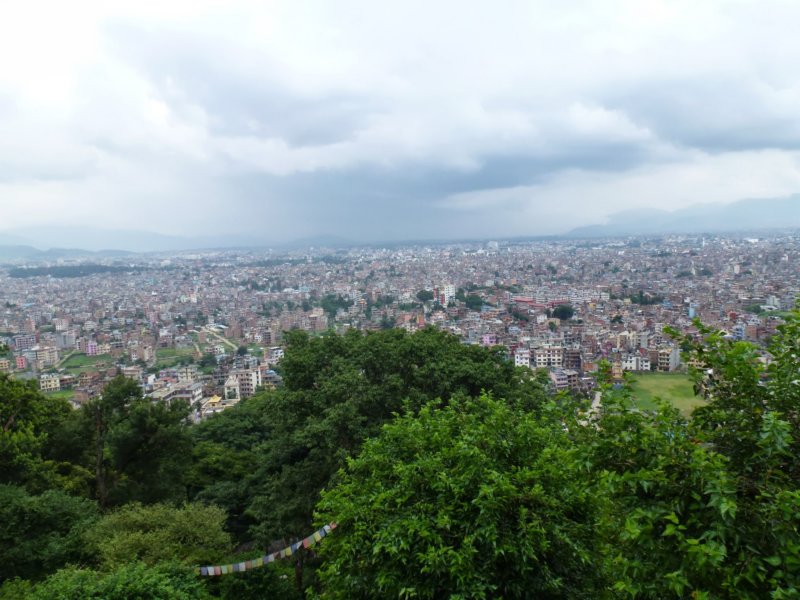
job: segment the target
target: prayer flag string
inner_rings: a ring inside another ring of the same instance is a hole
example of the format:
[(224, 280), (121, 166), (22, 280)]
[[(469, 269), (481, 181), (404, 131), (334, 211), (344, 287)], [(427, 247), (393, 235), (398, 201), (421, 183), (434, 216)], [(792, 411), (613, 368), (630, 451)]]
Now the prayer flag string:
[(211, 577), (246, 571), (261, 567), (282, 558), (290, 557), (301, 548), (309, 548), (313, 546), (337, 527), (336, 523), (332, 522), (302, 540), (294, 543), (279, 551), (261, 556), (255, 559), (242, 562), (224, 565), (208, 566), (199, 567), (196, 571), (199, 575), (206, 577)]

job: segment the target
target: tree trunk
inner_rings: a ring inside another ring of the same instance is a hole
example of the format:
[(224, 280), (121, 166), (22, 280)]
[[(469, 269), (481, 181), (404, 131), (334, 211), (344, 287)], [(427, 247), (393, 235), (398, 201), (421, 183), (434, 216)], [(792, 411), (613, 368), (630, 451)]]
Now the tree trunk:
[(295, 565), (295, 580), (296, 588), (299, 594), (302, 594), (303, 582), (303, 549), (302, 547), (297, 550)]
[(102, 413), (102, 409), (99, 405), (95, 405), (95, 412), (96, 443), (95, 452), (95, 471), (98, 501), (101, 511), (105, 511), (108, 503), (108, 497), (106, 467), (104, 459), (104, 453), (106, 426)]

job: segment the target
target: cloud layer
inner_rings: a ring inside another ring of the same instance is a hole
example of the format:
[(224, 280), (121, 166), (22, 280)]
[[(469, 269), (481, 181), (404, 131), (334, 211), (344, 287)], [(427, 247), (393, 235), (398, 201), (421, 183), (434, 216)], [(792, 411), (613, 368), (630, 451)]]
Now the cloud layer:
[(800, 4), (788, 1), (665, 2), (650, 0), (569, 3), (569, 9), (551, 2), (342, 2), (141, 2), (123, 9), (104, 3), (16, 3), (0, 23), (0, 228), (62, 223), (146, 229), (173, 234), (263, 234), (266, 243), (330, 232), (358, 240), (542, 234), (596, 222), (615, 211), (644, 206), (678, 208), (697, 203), (789, 195), (800, 190), (800, 47), (794, 25), (800, 21)]

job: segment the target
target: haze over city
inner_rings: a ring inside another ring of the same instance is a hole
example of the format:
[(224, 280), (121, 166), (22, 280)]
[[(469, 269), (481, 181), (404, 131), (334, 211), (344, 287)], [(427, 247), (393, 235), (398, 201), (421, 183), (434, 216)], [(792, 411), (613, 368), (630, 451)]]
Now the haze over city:
[[(144, 231), (200, 240), (206, 245), (233, 245), (236, 240), (267, 245), (328, 234), (356, 242), (550, 235), (604, 223), (622, 210), (721, 208), (741, 200), (791, 199), (800, 189), (798, 46), (794, 41), (800, 5), (787, 2), (576, 2), (567, 7), (544, 2), (510, 2), (503, 5), (405, 2), (270, 3), (144, 2), (121, 7), (100, 2), (18, 3), (5, 9), (0, 36), (0, 242), (108, 247), (90, 240), (85, 229)], [(155, 241), (127, 242), (117, 234), (120, 244), (139, 251)]]

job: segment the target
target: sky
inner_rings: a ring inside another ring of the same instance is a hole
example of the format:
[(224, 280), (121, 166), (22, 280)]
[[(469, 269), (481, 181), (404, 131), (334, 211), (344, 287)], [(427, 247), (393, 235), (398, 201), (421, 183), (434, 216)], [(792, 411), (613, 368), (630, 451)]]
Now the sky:
[(601, 222), (614, 212), (649, 207), (677, 209), (695, 204), (789, 196), (800, 191), (800, 1), (639, 0), (490, 2), (460, 1), (228, 1), (46, 2), (28, 1), (5, 4), (0, 22), (0, 230), (61, 225), (144, 230), (183, 236), (257, 236), (270, 243), (331, 233), (355, 241), (543, 235)]

